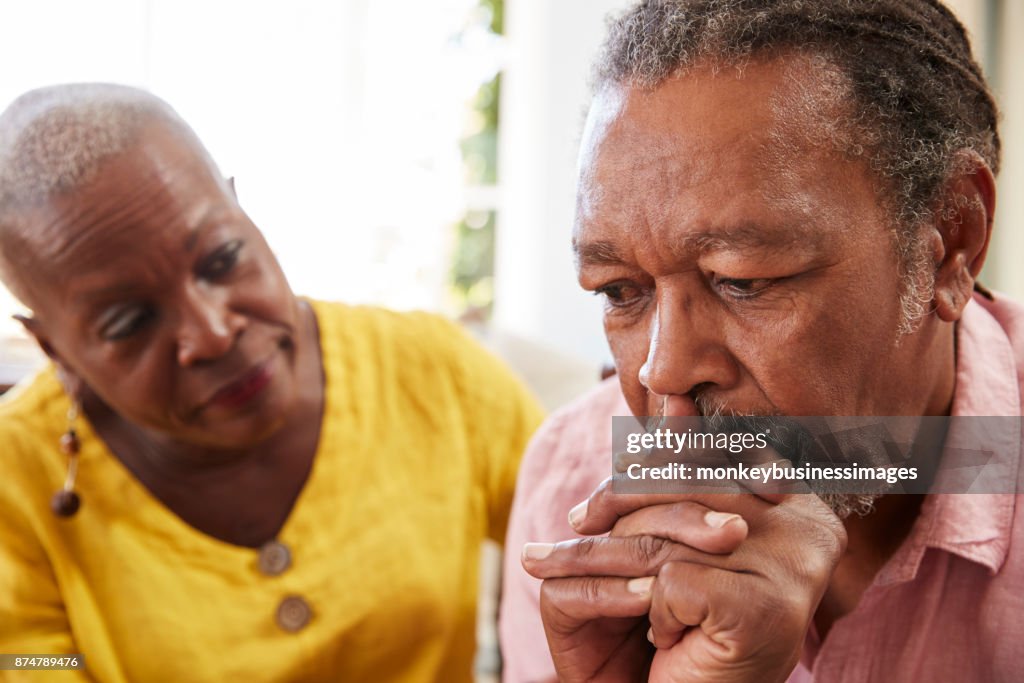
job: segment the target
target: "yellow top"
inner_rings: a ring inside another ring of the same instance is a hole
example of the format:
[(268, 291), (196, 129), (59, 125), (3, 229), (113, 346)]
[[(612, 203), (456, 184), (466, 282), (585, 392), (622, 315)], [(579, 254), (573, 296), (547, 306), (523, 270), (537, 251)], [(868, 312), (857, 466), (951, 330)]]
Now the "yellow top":
[[(51, 368), (12, 392), (0, 405), (0, 653), (83, 653), (88, 672), (0, 673), (0, 680), (129, 681), (469, 681), (472, 677), (479, 545), (484, 536), (503, 539), (520, 455), (542, 416), (536, 404), (511, 373), (454, 325), (436, 316), (312, 302), (319, 325), (326, 380), (325, 413), (313, 470), (277, 539), (291, 550), (292, 565), (276, 577), (260, 572), (257, 551), (223, 542), (195, 530), (156, 500), (79, 420), (82, 446), (77, 488), (83, 505), (75, 516), (63, 520), (50, 512), (49, 499), (63, 484), (67, 461), (58, 448), (68, 404)], [(281, 627), (281, 620), (301, 627), (293, 633)], [(305, 627), (302, 605), (309, 606), (312, 615)], [(290, 597), (289, 608), (279, 617), (279, 606)]]

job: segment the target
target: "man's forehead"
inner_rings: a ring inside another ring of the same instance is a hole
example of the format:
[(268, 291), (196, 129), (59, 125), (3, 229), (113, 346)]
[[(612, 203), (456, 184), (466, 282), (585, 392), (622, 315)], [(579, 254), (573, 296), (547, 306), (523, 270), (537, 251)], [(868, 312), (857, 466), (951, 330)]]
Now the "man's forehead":
[(812, 55), (792, 52), (737, 65), (714, 62), (698, 63), (651, 88), (621, 83), (606, 83), (594, 96), (582, 137), (580, 160), (580, 175), (586, 175), (598, 161), (608, 157), (609, 148), (623, 153), (615, 160), (622, 164), (643, 164), (657, 158), (676, 159), (680, 148), (687, 148), (695, 158), (701, 151), (725, 148), (735, 153), (746, 140), (759, 145), (767, 161), (779, 162), (778, 153), (791, 154), (830, 146), (825, 138), (841, 138), (847, 121), (849, 86), (845, 76), (833, 65)]
[(771, 103), (776, 92), (789, 86), (785, 59), (754, 63), (743, 70), (714, 64), (695, 66), (653, 87), (634, 86), (628, 83), (610, 83), (603, 86), (593, 97), (584, 132), (584, 153), (594, 150), (592, 146), (611, 136), (623, 137), (697, 135), (700, 131), (691, 129), (686, 121), (703, 120), (714, 123), (716, 128), (734, 133), (750, 129), (761, 130), (774, 114)]
[(655, 239), (658, 227), (686, 225), (685, 235), (673, 230), (675, 246), (687, 250), (786, 248), (787, 244), (812, 245), (823, 237), (820, 229), (841, 201), (827, 201), (851, 166), (828, 145), (815, 145), (809, 115), (813, 98), (808, 86), (793, 81), (803, 61), (796, 57), (749, 64), (742, 72), (730, 67), (700, 67), (647, 90), (622, 85), (608, 86), (597, 95), (588, 120), (581, 155), (574, 242), (580, 257), (608, 261), (610, 244), (638, 230)]

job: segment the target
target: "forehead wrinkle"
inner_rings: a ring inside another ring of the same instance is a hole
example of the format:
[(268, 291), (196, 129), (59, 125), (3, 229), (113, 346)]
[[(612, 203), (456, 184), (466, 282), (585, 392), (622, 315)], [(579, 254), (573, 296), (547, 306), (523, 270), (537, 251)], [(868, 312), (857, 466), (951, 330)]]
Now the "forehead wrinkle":
[[(699, 120), (706, 120), (722, 102), (743, 106), (749, 92), (732, 87), (741, 78), (710, 74), (709, 86), (713, 101), (674, 98), (652, 107), (649, 100), (665, 94), (674, 81), (648, 92), (623, 87), (615, 116), (604, 118), (601, 134), (589, 140), (580, 177), (583, 191), (578, 198), (577, 251), (578, 263), (625, 263), (633, 255), (619, 252), (629, 245), (629, 236), (645, 232), (644, 249), (661, 261), (665, 257), (686, 259), (716, 251), (760, 251), (770, 254), (794, 250), (820, 252), (828, 222), (806, 184), (809, 157), (822, 154), (798, 135), (813, 107), (798, 107), (795, 122), (784, 105), (793, 82), (777, 85), (754, 104), (749, 116), (715, 127), (711, 133), (701, 127), (681, 128), (677, 117), (680, 106)], [(778, 209), (770, 223), (761, 222), (761, 215), (735, 215), (731, 201), (707, 206), (695, 201), (706, 188), (732, 182), (735, 177), (746, 178), (746, 184), (736, 192), (757, 194), (766, 206)], [(798, 147), (777, 144), (783, 131), (790, 140), (797, 134)], [(822, 101), (803, 93), (809, 103)], [(806, 86), (810, 93), (818, 94), (817, 88)]]
[(820, 244), (821, 236), (819, 232), (799, 225), (788, 226), (782, 229), (767, 228), (752, 222), (700, 230), (683, 237), (682, 241), (684, 249), (702, 254), (720, 251), (738, 251), (747, 250), (770, 251), (781, 251), (804, 247), (816, 247)]
[[(79, 267), (83, 258), (91, 257), (97, 250), (104, 250), (138, 228), (134, 221), (125, 218), (133, 213), (139, 205), (159, 206), (172, 200), (167, 196), (156, 196), (137, 185), (132, 188), (131, 194), (112, 205), (84, 204), (69, 197), (64, 207), (57, 209), (56, 218), (46, 221), (45, 227), (37, 232), (35, 241), (39, 258), (58, 267), (66, 266), (72, 269)], [(103, 231), (102, 243), (90, 244), (97, 230)]]

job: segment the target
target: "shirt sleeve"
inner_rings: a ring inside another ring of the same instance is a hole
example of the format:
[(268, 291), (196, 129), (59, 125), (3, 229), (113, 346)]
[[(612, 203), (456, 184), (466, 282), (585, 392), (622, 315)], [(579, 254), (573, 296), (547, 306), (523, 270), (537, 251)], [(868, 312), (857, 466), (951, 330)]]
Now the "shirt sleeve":
[[(527, 574), (521, 564), (521, 550), (524, 544), (531, 541), (548, 542), (567, 539), (570, 534), (563, 533), (555, 519), (547, 517), (547, 512), (556, 517), (560, 512), (553, 508), (545, 481), (550, 472), (548, 466), (556, 462), (562, 421), (554, 419), (545, 424), (531, 442), (523, 460), (519, 475), (517, 493), (511, 514), (504, 557), (503, 580), (499, 625), (499, 634), (503, 663), (502, 679), (504, 683), (536, 683), (556, 680), (555, 671), (548, 647), (539, 609), (540, 581)], [(545, 514), (535, 515), (530, 511), (542, 510)]]
[(580, 537), (568, 523), (568, 510), (588, 497), (611, 472), (611, 415), (629, 414), (615, 378), (596, 386), (593, 391), (555, 413), (540, 429), (531, 442), (522, 462), (508, 532), (504, 563), (502, 599), (499, 623), (499, 634), (504, 663), (503, 678), (504, 683), (535, 683), (555, 680), (555, 672), (548, 648), (539, 609), (541, 582), (526, 573), (520, 561), (522, 546), (528, 542), (557, 542)]

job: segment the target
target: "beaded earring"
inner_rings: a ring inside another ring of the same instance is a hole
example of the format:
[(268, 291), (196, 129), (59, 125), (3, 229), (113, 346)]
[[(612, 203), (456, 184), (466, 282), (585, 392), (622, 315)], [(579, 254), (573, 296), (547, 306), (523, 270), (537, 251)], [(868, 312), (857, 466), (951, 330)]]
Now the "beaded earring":
[(80, 443), (75, 427), (75, 422), (79, 413), (79, 407), (76, 399), (72, 399), (67, 415), (67, 429), (60, 439), (60, 449), (68, 457), (68, 472), (62, 489), (54, 494), (51, 500), (51, 508), (54, 514), (60, 517), (71, 517), (77, 512), (81, 504), (80, 496), (75, 492), (74, 487), (77, 474)]

